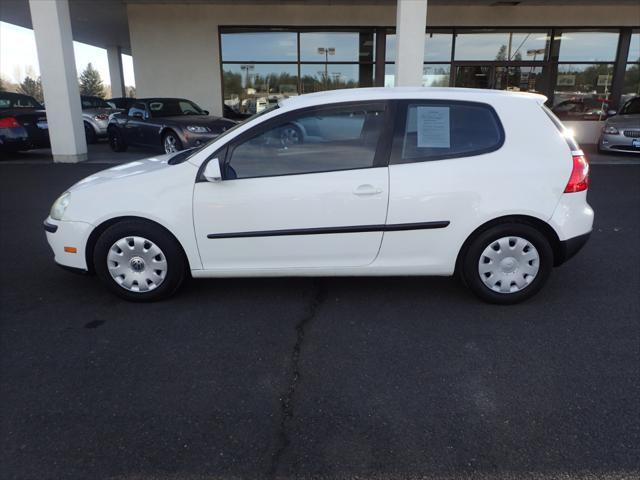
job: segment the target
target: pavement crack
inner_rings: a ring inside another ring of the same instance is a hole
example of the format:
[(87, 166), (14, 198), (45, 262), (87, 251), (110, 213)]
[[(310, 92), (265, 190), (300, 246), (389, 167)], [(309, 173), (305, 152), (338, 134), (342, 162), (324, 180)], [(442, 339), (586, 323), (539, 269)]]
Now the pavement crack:
[(286, 393), (280, 399), (281, 418), (278, 433), (277, 447), (275, 451), (272, 455), (271, 463), (268, 473), (269, 478), (275, 478), (277, 473), (283, 456), (291, 442), (288, 433), (287, 427), (294, 415), (294, 402), (297, 385), (300, 378), (300, 358), (305, 336), (305, 331), (311, 321), (315, 318), (320, 307), (326, 298), (326, 285), (321, 281), (317, 279), (314, 283), (314, 293), (303, 317), (295, 326), (296, 334), (296, 341), (293, 347), (291, 357), (291, 375)]

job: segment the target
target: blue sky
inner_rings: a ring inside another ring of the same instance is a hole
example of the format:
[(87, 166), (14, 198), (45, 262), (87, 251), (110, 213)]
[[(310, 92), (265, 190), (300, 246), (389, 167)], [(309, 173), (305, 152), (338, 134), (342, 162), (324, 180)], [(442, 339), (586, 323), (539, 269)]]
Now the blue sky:
[[(0, 22), (0, 73), (2, 77), (13, 82), (19, 82), (23, 80), (25, 75), (32, 71), (37, 77), (39, 70), (37, 52), (34, 35), (32, 30), (24, 28), (5, 22)], [(98, 70), (105, 84), (110, 84), (110, 80), (106, 50), (78, 42), (74, 42), (74, 51), (78, 76), (90, 61), (97, 70)], [(128, 55), (123, 55), (123, 72), (126, 86), (135, 86), (132, 57)]]

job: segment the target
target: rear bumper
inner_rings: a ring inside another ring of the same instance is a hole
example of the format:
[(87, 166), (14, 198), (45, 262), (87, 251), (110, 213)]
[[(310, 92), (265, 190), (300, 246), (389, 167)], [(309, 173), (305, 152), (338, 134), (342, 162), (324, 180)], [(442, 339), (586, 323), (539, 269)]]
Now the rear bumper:
[(554, 265), (559, 266), (577, 254), (585, 245), (590, 237), (591, 232), (588, 233), (562, 241), (561, 240), (559, 250), (556, 254)]
[(46, 148), (50, 146), (49, 142), (48, 135), (42, 134), (37, 137), (31, 136), (27, 130), (21, 127), (20, 128), (4, 129), (0, 129), (0, 151), (11, 151), (28, 150), (38, 148)]

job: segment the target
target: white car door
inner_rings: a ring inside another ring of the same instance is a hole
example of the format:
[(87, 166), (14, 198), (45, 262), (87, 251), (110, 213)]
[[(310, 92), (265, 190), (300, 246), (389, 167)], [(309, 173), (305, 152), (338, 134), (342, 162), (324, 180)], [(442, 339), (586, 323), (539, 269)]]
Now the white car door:
[[(384, 101), (364, 104), (346, 104), (308, 108), (276, 117), (255, 127), (231, 142), (216, 155), (221, 165), (222, 182), (198, 181), (195, 186), (193, 203), (195, 232), (204, 269), (267, 269), (365, 266), (373, 262), (380, 248), (388, 204), (388, 159), (390, 138), (382, 133), (392, 130), (385, 127), (385, 121), (389, 121)], [(335, 122), (348, 123), (354, 133), (348, 138), (333, 135)], [(310, 133), (303, 126), (312, 122), (314, 130)]]

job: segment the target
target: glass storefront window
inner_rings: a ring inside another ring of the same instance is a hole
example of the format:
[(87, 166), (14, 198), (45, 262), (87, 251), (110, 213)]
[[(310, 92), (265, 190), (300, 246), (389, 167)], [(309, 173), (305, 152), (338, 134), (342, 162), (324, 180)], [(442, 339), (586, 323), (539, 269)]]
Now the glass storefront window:
[[(453, 36), (451, 33), (428, 32), (425, 36), (425, 41), (424, 62), (438, 62), (443, 61), (448, 63), (451, 59), (451, 55)], [(391, 62), (395, 62), (396, 46), (396, 34), (386, 34), (386, 61)]]
[(558, 74), (554, 90), (553, 111), (560, 118), (566, 120), (601, 120), (606, 117), (606, 113), (609, 109), (610, 98), (609, 98), (614, 69), (613, 64), (560, 64), (558, 68)]
[(559, 61), (584, 62), (615, 61), (619, 37), (619, 32), (587, 31), (564, 31), (560, 34), (557, 34), (554, 40), (560, 42), (559, 51)]
[(423, 71), (422, 86), (431, 87), (448, 87), (450, 79), (450, 64), (431, 64), (429, 65), (425, 65)]
[[(429, 87), (449, 87), (451, 69), (450, 64), (429, 64), (423, 66), (422, 86)], [(385, 64), (385, 70), (384, 87), (393, 87), (395, 82), (395, 64)]]
[(272, 103), (276, 102), (280, 99), (288, 96), (297, 95), (297, 65), (293, 64), (222, 64), (223, 80), (224, 104), (242, 113), (258, 113)]
[(234, 61), (297, 61), (297, 36), (295, 32), (240, 32), (238, 33), (223, 33), (221, 36), (221, 48), (223, 61), (227, 62)]
[(300, 34), (300, 60), (304, 62), (306, 61), (321, 62), (329, 61), (338, 62), (342, 61), (357, 62), (373, 61), (375, 52), (374, 37), (374, 33), (342, 32), (304, 32)]
[(359, 86), (360, 70), (362, 66), (346, 64), (303, 64), (301, 67), (301, 93), (310, 93), (318, 91), (348, 88), (354, 88)]
[(640, 31), (634, 31), (632, 34), (628, 57), (628, 62), (640, 62)]
[(456, 60), (469, 61), (479, 60), (496, 61), (541, 61), (545, 60), (549, 47), (549, 36), (547, 32), (484, 32), (458, 33), (456, 37), (455, 56)]
[(638, 64), (631, 64), (627, 65), (624, 78), (622, 94), (620, 103), (621, 105), (632, 97), (640, 95), (640, 63)]

